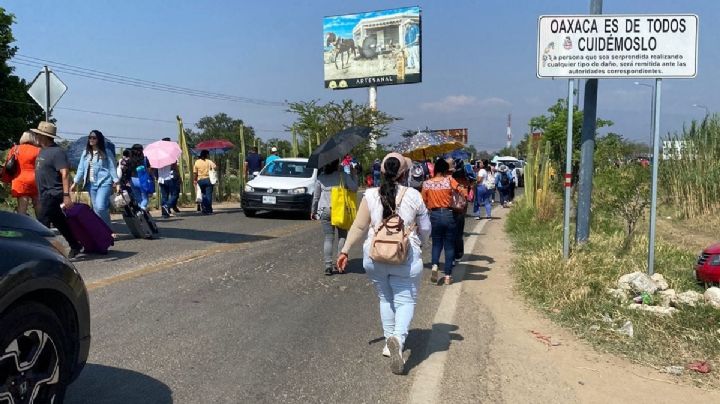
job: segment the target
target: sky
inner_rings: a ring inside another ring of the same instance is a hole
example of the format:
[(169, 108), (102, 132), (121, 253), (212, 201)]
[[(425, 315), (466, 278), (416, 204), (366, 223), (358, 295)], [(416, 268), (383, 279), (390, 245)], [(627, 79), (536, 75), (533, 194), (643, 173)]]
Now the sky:
[[(59, 63), (151, 81), (252, 99), (252, 103), (202, 98), (100, 81), (56, 71), (69, 89), (57, 105), (54, 115), (60, 132), (70, 140), (97, 128), (120, 146), (177, 136), (176, 114), (190, 127), (202, 117), (222, 112), (251, 124), (262, 139), (291, 137), (284, 128), (295, 119), (283, 106), (261, 105), (256, 100), (277, 102), (318, 100), (325, 102), (350, 98), (359, 103), (367, 103), (368, 89), (328, 90), (323, 87), (323, 51), (321, 43), (323, 17), (416, 5), (422, 7), (422, 83), (378, 87), (378, 109), (403, 119), (393, 124), (384, 143), (397, 142), (404, 130), (455, 128), (469, 128), (469, 143), (481, 150), (498, 150), (504, 146), (508, 113), (512, 115), (513, 142), (517, 143), (528, 130), (529, 118), (545, 113), (548, 107), (567, 94), (567, 81), (536, 78), (537, 17), (546, 14), (588, 14), (590, 0), (452, 0), (431, 0), (412, 2), (376, 0), (313, 1), (161, 0), (92, 1), (80, 0), (4, 0), (3, 7), (17, 17), (13, 30), (19, 55), (26, 61), (49, 60), (51, 69)], [(699, 15), (698, 76), (694, 79), (663, 80), (660, 132), (676, 132), (693, 119), (703, 119), (706, 110), (691, 105), (704, 104), (712, 113), (720, 108), (720, 25), (713, 22), (720, 14), (720, 2), (713, 0), (604, 0), (604, 14), (647, 14), (694, 13)], [(632, 80), (600, 80), (597, 117), (614, 121), (610, 130), (635, 141), (650, 142), (651, 88), (634, 85)], [(41, 68), (13, 62), (18, 76), (31, 81)]]

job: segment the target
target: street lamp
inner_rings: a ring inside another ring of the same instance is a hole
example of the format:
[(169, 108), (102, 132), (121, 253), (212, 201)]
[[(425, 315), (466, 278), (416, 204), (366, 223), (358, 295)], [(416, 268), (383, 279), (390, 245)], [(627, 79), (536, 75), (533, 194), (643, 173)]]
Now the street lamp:
[(692, 104), (693, 107), (702, 108), (705, 110), (706, 114), (706, 116), (709, 116), (709, 110), (707, 106), (700, 104)]

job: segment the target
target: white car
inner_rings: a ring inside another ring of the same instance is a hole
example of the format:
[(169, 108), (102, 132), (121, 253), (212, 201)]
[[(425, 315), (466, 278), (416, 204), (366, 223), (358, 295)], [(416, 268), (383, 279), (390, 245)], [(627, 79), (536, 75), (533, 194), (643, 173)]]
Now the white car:
[(304, 212), (309, 219), (317, 173), (317, 169), (307, 167), (308, 158), (279, 158), (263, 168), (253, 179), (246, 184), (241, 199), (241, 206), (245, 215), (252, 218), (259, 210), (274, 211), (287, 211)]

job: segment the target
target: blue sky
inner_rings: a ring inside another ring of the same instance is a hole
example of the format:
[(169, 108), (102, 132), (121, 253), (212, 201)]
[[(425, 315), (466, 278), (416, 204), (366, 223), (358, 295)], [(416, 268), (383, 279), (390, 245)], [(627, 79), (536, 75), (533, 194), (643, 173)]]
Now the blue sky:
[[(543, 113), (557, 99), (566, 95), (566, 80), (538, 80), (535, 75), (537, 16), (544, 14), (587, 14), (590, 0), (548, 0), (522, 1), (496, 0), (459, 1), (437, 0), (406, 3), (394, 1), (309, 1), (248, 1), (212, 0), (205, 1), (159, 0), (98, 1), (5, 0), (3, 6), (18, 17), (14, 28), (19, 54), (132, 77), (196, 89), (274, 101), (319, 99), (323, 102), (351, 98), (360, 103), (367, 101), (367, 89), (334, 91), (323, 89), (322, 48), (317, 38), (322, 34), (324, 16), (420, 5), (423, 13), (423, 83), (378, 88), (378, 108), (404, 119), (393, 126), (388, 141), (396, 141), (404, 129), (469, 127), (470, 143), (481, 149), (497, 150), (504, 145), (507, 114), (512, 113), (515, 142), (527, 131), (528, 118)], [(265, 139), (290, 136), (282, 130), (294, 117), (283, 108), (192, 97), (126, 86), (58, 73), (70, 89), (57, 106), (149, 118), (162, 122), (113, 117), (63, 109), (55, 112), (60, 131), (85, 133), (98, 128), (118, 143), (149, 142), (165, 136), (176, 137), (175, 115), (191, 123), (204, 116), (222, 112), (245, 120)], [(697, 79), (664, 81), (661, 126), (663, 132), (679, 130), (685, 122), (703, 117), (705, 112), (691, 104), (704, 104), (712, 111), (720, 109), (720, 26), (713, 21), (720, 13), (720, 1), (604, 0), (605, 14), (697, 13), (700, 17), (699, 66)], [(599, 85), (598, 116), (616, 122), (612, 130), (636, 140), (649, 140), (650, 88), (633, 85), (633, 80), (602, 80)], [(16, 74), (31, 80), (39, 68), (17, 65)]]

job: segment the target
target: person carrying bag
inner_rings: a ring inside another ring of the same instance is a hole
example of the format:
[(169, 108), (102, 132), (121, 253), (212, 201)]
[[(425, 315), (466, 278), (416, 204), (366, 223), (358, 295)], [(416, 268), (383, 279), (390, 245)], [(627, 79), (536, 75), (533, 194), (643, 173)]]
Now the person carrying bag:
[(367, 233), (363, 247), (363, 268), (375, 287), (379, 301), (381, 321), (386, 342), (383, 355), (391, 358), (390, 368), (394, 374), (403, 374), (405, 370), (403, 350), (415, 309), (423, 267), (421, 246), (430, 236), (430, 222), (427, 209), (418, 190), (404, 186), (410, 164), (401, 154), (391, 152), (383, 160), (381, 166), (381, 184), (379, 188), (371, 188), (366, 191), (346, 240), (337, 259), (338, 269), (342, 272), (346, 270), (350, 248)]
[[(324, 237), (324, 264), (325, 274), (329, 276), (334, 273), (334, 266), (335, 248), (342, 249), (346, 239), (347, 232), (356, 216), (356, 192), (358, 188), (358, 181), (353, 171), (350, 175), (339, 169), (339, 158), (321, 168), (320, 173), (317, 178), (313, 195), (313, 201), (310, 213), (311, 219), (321, 221)], [(337, 244), (334, 243), (337, 232)]]

